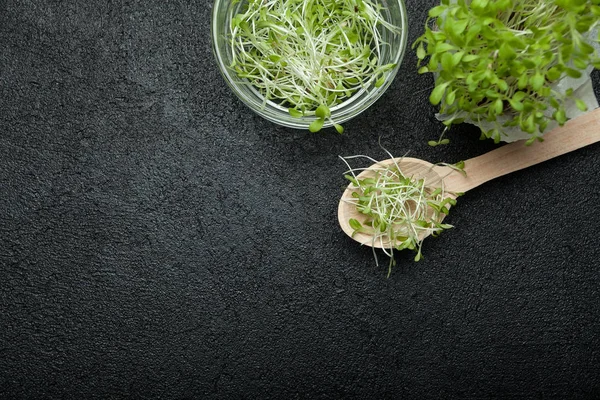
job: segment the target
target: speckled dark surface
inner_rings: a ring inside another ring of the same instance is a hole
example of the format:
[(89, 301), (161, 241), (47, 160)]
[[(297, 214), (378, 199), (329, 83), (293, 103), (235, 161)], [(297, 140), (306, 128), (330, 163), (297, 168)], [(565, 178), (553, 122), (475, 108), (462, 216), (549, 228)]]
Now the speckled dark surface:
[[(0, 399), (177, 398), (202, 399), (379, 398), (600, 398), (600, 281), (599, 144), (497, 180), (466, 194), (448, 219), (457, 228), (425, 243), (423, 261), (413, 264), (411, 254), (402, 254), (389, 280), (385, 266), (376, 269), (370, 249), (359, 247), (341, 232), (336, 220), (336, 206), (345, 182), (338, 155), (367, 154), (383, 159), (378, 140), (393, 153), (452, 163), (493, 149), (468, 125), (455, 129), (449, 146), (432, 148), (425, 143), (442, 132), (427, 99), (432, 77), (415, 74), (416, 55), (409, 51), (393, 87), (370, 109), (347, 125), (343, 136), (330, 131), (318, 134), (282, 129), (252, 114), (231, 94), (213, 62), (209, 33), (211, 1), (30, 1), (0, 0)], [(411, 42), (417, 37), (432, 1), (408, 0)]]

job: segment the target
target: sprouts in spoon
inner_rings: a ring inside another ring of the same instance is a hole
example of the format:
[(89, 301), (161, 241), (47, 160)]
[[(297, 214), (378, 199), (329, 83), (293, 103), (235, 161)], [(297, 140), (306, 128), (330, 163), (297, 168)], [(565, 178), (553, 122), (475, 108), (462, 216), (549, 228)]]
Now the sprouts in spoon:
[[(453, 226), (441, 222), (449, 212), (450, 207), (456, 205), (456, 198), (461, 194), (445, 191), (442, 177), (434, 173), (427, 177), (411, 175), (402, 171), (399, 160), (392, 157), (391, 162), (378, 162), (370, 157), (362, 155), (341, 158), (349, 168), (344, 175), (351, 183), (349, 187), (353, 189), (351, 197), (342, 200), (355, 206), (362, 220), (351, 218), (348, 223), (353, 230), (353, 235), (364, 234), (370, 237), (376, 264), (379, 265), (375, 247), (381, 248), (390, 259), (388, 275), (395, 264), (394, 251), (409, 249), (416, 252), (415, 261), (422, 259), (422, 245), (424, 238), (430, 235), (436, 236)], [(349, 160), (358, 158), (366, 159), (376, 164), (368, 168), (351, 168)], [(461, 171), (462, 162), (455, 165), (442, 164)]]

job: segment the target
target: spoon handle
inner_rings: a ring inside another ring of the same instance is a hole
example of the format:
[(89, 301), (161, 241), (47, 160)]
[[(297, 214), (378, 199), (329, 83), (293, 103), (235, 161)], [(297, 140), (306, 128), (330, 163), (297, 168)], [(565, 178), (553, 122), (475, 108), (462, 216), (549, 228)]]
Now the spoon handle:
[(544, 135), (544, 141), (526, 146), (524, 140), (508, 144), (477, 157), (465, 161), (465, 167), (466, 177), (459, 174), (452, 174), (444, 179), (447, 189), (456, 192), (465, 192), (495, 178), (517, 171), (600, 141), (600, 107), (594, 110), (569, 121), (564, 126), (559, 127)]

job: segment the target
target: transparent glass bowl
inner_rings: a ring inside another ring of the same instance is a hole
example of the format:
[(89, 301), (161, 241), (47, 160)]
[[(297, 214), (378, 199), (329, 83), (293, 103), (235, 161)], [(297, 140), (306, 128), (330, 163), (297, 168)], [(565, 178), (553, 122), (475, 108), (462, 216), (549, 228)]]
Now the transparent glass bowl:
[[(221, 72), (226, 82), (241, 101), (256, 113), (268, 120), (283, 126), (299, 129), (306, 129), (317, 118), (313, 116), (292, 117), (286, 108), (273, 101), (265, 102), (263, 96), (244, 79), (240, 78), (229, 67), (232, 58), (231, 49), (227, 37), (230, 24), (231, 8), (235, 7), (233, 15), (244, 6), (244, 1), (237, 2), (230, 0), (214, 0), (211, 31), (213, 51)], [(358, 91), (345, 101), (331, 108), (331, 120), (325, 120), (324, 127), (332, 127), (332, 121), (339, 124), (354, 118), (370, 106), (387, 90), (394, 78), (402, 61), (406, 49), (408, 31), (406, 9), (403, 0), (376, 0), (385, 8), (381, 13), (387, 21), (401, 28), (401, 34), (395, 35), (385, 29), (381, 29), (382, 40), (391, 45), (382, 47), (380, 64), (396, 64), (395, 68), (386, 73), (385, 82), (379, 87), (372, 86)]]

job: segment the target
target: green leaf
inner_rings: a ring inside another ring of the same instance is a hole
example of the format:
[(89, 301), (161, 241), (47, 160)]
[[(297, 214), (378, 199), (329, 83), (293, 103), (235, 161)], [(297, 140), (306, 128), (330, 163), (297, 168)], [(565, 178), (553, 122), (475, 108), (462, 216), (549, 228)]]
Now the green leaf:
[(526, 97), (526, 93), (521, 91), (517, 91), (513, 96), (513, 99), (517, 101), (521, 101)]
[(424, 48), (422, 41), (417, 48), (416, 55), (417, 53), (417, 57), (419, 60), (423, 60), (426, 56), (426, 52)]
[(512, 36), (508, 41), (513, 48), (516, 49), (523, 49), (527, 47), (527, 42), (521, 38), (517, 36)]
[(513, 99), (509, 99), (509, 103), (514, 110), (517, 111), (522, 111), (524, 108), (523, 104), (519, 101)]
[(525, 126), (525, 131), (529, 133), (534, 133), (535, 131), (534, 115), (532, 114), (526, 119)]
[[(343, 176), (355, 186), (358, 187), (360, 186), (357, 180), (351, 175), (347, 174)], [(357, 192), (353, 192), (353, 197), (359, 196)]]
[(524, 74), (518, 78), (517, 85), (517, 87), (520, 89), (525, 89), (527, 86), (528, 80), (528, 76)]
[(319, 132), (322, 128), (324, 124), (324, 119), (320, 118), (312, 122), (309, 126), (309, 131), (314, 133)]
[(446, 82), (442, 84), (435, 87), (432, 92), (429, 99), (431, 103), (431, 104), (436, 105), (440, 103), (446, 89), (449, 86), (450, 82)]
[(459, 37), (463, 34), (466, 29), (468, 25), (469, 21), (468, 19), (459, 19), (461, 20), (456, 20), (454, 24), (452, 29), (452, 33), (456, 36)]
[[(379, 72), (382, 73), (391, 70), (397, 66), (399, 64), (395, 63), (391, 63), (383, 65), (379, 68)], [(365, 48), (368, 48), (368, 46), (365, 46)]]
[(429, 60), (429, 62), (427, 66), (428, 67), (430, 71), (436, 71), (438, 67), (438, 59), (437, 61), (438, 55), (439, 54), (435, 53), (433, 54), (432, 54)]
[(365, 178), (360, 181), (365, 185), (375, 185), (377, 181), (373, 178)]
[(577, 68), (582, 70), (587, 68), (588, 64), (587, 60), (579, 58), (575, 58), (574, 60), (573, 58), (573, 63)]
[(349, 220), (349, 224), (351, 228), (355, 230), (359, 230), (362, 228), (362, 224), (357, 220), (352, 218), (352, 219)]
[(477, 23), (472, 25), (468, 28), (466, 36), (466, 42), (469, 43), (476, 38), (477, 38), (482, 28), (482, 24), (479, 22)]
[(585, 112), (586, 110), (587, 112), (588, 108), (586, 104), (583, 100), (580, 99), (576, 99), (575, 102), (578, 109)]
[(511, 60), (515, 58), (516, 58), (516, 53), (514, 49), (507, 43), (505, 41), (500, 47), (498, 55), (503, 59)]
[(443, 69), (449, 71), (453, 69), (452, 58), (452, 54), (451, 54), (447, 52), (443, 54), (441, 60), (441, 64)]
[(504, 107), (503, 101), (501, 99), (497, 99), (494, 103), (494, 110), (497, 115), (498, 115), (502, 114)]
[(302, 112), (298, 110), (293, 108), (289, 108), (288, 111), (291, 116), (297, 118), (299, 118), (303, 116), (303, 114)]
[(499, 37), (498, 33), (493, 29), (488, 26), (483, 26), (481, 30), (481, 34), (483, 38), (489, 41), (493, 41), (498, 39)]
[(581, 77), (582, 75), (583, 74), (579, 71), (575, 69), (570, 68), (566, 68), (565, 72), (567, 76), (577, 79)]
[(348, 39), (348, 40), (351, 44), (355, 44), (359, 41), (360, 37), (359, 37), (358, 33), (352, 32), (348, 32), (346, 35)]
[(536, 63), (531, 59), (527, 58), (524, 58), (522, 61), (523, 65), (528, 69), (532, 69), (536, 67)]
[(471, 3), (471, 7), (473, 8), (477, 8), (484, 9), (488, 4), (489, 0), (472, 0)]
[(589, 44), (583, 41), (581, 42), (580, 43), (580, 47), (584, 54), (589, 55), (593, 53), (594, 52), (594, 48)]
[(456, 98), (456, 94), (457, 90), (456, 90), (449, 92), (446, 97), (446, 103), (447, 105), (451, 105), (455, 102)]
[(321, 119), (324, 119), (330, 116), (330, 111), (328, 107), (324, 105), (320, 105), (315, 111), (315, 115)]
[(241, 14), (237, 14), (231, 19), (231, 23), (232, 27), (239, 27), (240, 24), (243, 20), (244, 16)]
[(447, 52), (447, 51), (455, 49), (455, 48), (452, 44), (441, 42), (440, 42), (436, 44), (435, 49), (435, 53), (440, 53)]
[(564, 110), (563, 109), (559, 109), (555, 114), (555, 118), (557, 122), (561, 125), (564, 125), (567, 119), (566, 118), (566, 114)]
[(414, 259), (415, 262), (417, 262), (421, 260), (422, 258), (421, 250), (419, 247), (419, 250), (417, 254)]
[(539, 71), (534, 74), (534, 75), (530, 80), (532, 88), (536, 91), (540, 90), (544, 85), (545, 81), (544, 75)]
[(344, 130), (344, 128), (339, 124), (334, 124), (334, 127), (339, 134), (343, 134)]
[(512, 7), (512, 3), (511, 0), (497, 0), (496, 3), (497, 8), (498, 6), (498, 10), (505, 11), (510, 7)]
[(559, 79), (561, 75), (560, 69), (556, 67), (552, 67), (546, 72), (546, 76), (549, 81), (555, 81)]
[(430, 18), (435, 18), (441, 15), (448, 7), (443, 5), (439, 5), (439, 6), (434, 7), (429, 10), (428, 14)]
[(452, 55), (452, 65), (453, 67), (459, 64), (464, 54), (464, 51), (459, 51)]

